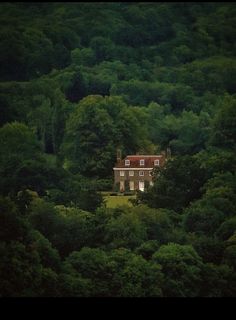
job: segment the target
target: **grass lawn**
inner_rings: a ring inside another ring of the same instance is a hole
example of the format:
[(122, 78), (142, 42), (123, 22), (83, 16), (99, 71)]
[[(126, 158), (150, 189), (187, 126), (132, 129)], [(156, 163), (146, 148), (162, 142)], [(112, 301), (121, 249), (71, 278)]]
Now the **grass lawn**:
[(132, 203), (131, 203), (127, 200), (131, 199), (135, 199), (137, 197), (134, 195), (132, 196), (104, 196), (104, 201), (105, 199), (107, 208), (114, 208), (118, 206), (126, 205), (132, 207)]

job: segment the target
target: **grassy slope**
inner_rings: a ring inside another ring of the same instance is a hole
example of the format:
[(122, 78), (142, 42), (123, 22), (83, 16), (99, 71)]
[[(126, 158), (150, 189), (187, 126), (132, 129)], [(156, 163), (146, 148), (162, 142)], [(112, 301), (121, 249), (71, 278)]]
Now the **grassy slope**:
[(131, 206), (132, 206), (132, 203), (128, 201), (130, 200), (128, 199), (135, 199), (136, 196), (135, 195), (133, 196), (105, 196), (104, 199), (106, 202), (106, 206), (109, 208), (113, 208), (124, 205)]

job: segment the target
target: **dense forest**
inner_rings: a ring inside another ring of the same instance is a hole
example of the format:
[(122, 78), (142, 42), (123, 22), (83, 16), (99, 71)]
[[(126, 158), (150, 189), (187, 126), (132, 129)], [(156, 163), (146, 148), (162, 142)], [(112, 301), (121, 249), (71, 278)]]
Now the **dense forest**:
[[(154, 3), (150, 2), (72, 3), (0, 3), (1, 36), (0, 53), (0, 297), (228, 297), (236, 296), (236, 49), (236, 6), (232, 3)], [(172, 156), (163, 167), (155, 170), (154, 185), (137, 194), (132, 206), (107, 207), (101, 191), (113, 191), (113, 171), (118, 147), (124, 156), (130, 154), (155, 154), (170, 148)]]

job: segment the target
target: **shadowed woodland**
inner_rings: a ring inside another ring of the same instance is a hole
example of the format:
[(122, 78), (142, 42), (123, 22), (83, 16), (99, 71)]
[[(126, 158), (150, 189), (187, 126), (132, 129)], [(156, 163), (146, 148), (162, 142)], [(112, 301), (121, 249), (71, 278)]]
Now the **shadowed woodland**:
[[(72, 297), (236, 297), (236, 112), (236, 6), (232, 3), (99, 3), (4, 3), (0, 5), (0, 149), (0, 296), (5, 297)], [(137, 194), (132, 206), (107, 208), (101, 192), (112, 191), (114, 166), (117, 148), (121, 148), (123, 156), (136, 153), (155, 154), (170, 147), (172, 155), (164, 167), (155, 170), (154, 185)]]

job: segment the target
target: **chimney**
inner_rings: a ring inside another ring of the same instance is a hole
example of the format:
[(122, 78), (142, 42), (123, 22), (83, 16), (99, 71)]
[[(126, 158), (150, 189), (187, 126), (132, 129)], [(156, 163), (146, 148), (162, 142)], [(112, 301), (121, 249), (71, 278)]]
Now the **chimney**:
[(117, 162), (120, 162), (121, 160), (121, 155), (122, 157), (121, 151), (122, 150), (118, 148), (117, 151)]

